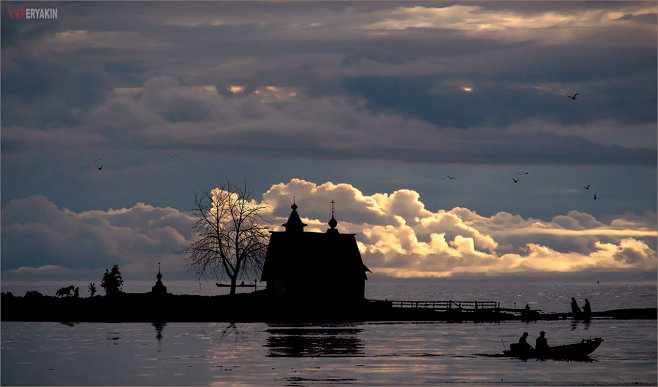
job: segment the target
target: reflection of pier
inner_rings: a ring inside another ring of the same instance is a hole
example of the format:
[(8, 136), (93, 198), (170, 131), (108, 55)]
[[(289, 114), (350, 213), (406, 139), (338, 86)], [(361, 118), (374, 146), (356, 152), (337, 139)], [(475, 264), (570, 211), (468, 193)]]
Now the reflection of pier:
[(363, 345), (362, 340), (358, 337), (362, 330), (360, 328), (328, 327), (300, 327), (298, 328), (271, 328), (267, 330), (269, 336), (265, 345), (269, 350), (267, 356), (274, 357), (331, 357), (354, 356), (363, 355)]

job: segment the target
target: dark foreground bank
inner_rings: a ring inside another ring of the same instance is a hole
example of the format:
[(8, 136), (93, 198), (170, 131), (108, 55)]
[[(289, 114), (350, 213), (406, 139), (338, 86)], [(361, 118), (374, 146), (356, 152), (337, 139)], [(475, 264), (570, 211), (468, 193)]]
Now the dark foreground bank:
[[(74, 322), (149, 322), (156, 321), (179, 322), (263, 322), (296, 321), (480, 321), (523, 320), (552, 320), (572, 318), (571, 313), (533, 313), (529, 315), (512, 310), (496, 308), (492, 309), (466, 310), (458, 309), (441, 311), (425, 308), (397, 307), (390, 302), (367, 300), (349, 303), (336, 303), (318, 300), (289, 300), (273, 297), (266, 291), (258, 291), (253, 293), (217, 296), (176, 295), (170, 294), (163, 295), (123, 293), (112, 297), (102, 296), (87, 298), (45, 296), (35, 293), (20, 298), (3, 292), (1, 302), (1, 317), (3, 321), (51, 321)], [(623, 309), (593, 312), (591, 318), (640, 319), (657, 319), (657, 308)]]

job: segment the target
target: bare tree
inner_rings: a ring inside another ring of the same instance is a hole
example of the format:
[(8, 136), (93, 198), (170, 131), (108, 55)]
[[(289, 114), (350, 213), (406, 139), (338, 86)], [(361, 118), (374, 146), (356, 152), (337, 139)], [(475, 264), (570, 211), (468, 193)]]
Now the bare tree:
[(238, 278), (251, 278), (262, 271), (267, 247), (268, 227), (261, 215), (266, 206), (259, 204), (253, 199), (251, 190), (247, 186), (235, 187), (227, 180), (227, 184), (200, 194), (195, 192), (195, 207), (192, 212), (196, 219), (192, 229), (192, 235), (186, 242), (182, 252), (185, 256), (185, 262), (190, 269), (195, 272), (198, 278), (209, 277), (219, 278), (225, 275), (230, 279), (230, 294), (234, 295)]

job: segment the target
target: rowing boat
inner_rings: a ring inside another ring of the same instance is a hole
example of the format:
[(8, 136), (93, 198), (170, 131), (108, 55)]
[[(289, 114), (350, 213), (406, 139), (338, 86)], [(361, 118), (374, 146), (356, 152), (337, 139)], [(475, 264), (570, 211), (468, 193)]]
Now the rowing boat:
[(510, 349), (503, 351), (503, 355), (526, 359), (530, 358), (547, 359), (559, 359), (563, 360), (580, 359), (586, 358), (591, 353), (599, 347), (603, 339), (599, 338), (595, 338), (593, 339), (583, 339), (580, 343), (561, 345), (550, 347), (546, 350), (540, 352), (532, 348), (522, 349), (515, 344), (510, 345)]

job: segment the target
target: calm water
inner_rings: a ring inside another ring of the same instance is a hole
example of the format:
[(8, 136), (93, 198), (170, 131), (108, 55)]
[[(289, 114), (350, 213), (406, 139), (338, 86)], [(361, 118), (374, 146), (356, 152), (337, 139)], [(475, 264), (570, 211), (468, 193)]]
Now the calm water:
[[(145, 323), (82, 323), (78, 324), (2, 322), (1, 384), (6, 385), (276, 385), (431, 385), (435, 384), (572, 385), (657, 385), (657, 320), (616, 321), (612, 320), (595, 320), (587, 324), (568, 321), (481, 323), (366, 323), (339, 325), (272, 325), (257, 323), (231, 325), (224, 323), (171, 323), (161, 326)], [(633, 283), (597, 284), (593, 283), (505, 284), (483, 281), (472, 283), (453, 281), (392, 281), (383, 286), (369, 288), (370, 298), (409, 299), (459, 299), (498, 300), (505, 306), (528, 303), (546, 311), (567, 311), (569, 297), (589, 298), (595, 310), (622, 307), (656, 307), (656, 283)], [(592, 355), (589, 362), (540, 361), (488, 356), (498, 354), (526, 330), (534, 340), (540, 330), (546, 331), (550, 345), (572, 343), (588, 337), (603, 337), (605, 341)]]
[[(159, 329), (148, 323), (82, 323), (70, 326), (58, 323), (33, 323), (7, 322), (2, 324), (2, 385), (332, 385), (345, 384), (368, 385), (419, 385), (449, 383), (556, 385), (610, 385), (637, 384), (656, 385), (656, 321), (621, 321), (599, 320), (573, 326), (566, 321), (524, 324), (516, 322), (478, 324), (467, 323), (370, 323), (347, 325), (280, 326), (257, 323), (231, 325), (220, 323), (169, 323)], [(573, 342), (585, 337), (600, 336), (606, 340), (592, 355), (589, 362), (540, 361), (484, 356), (479, 354), (496, 354), (512, 342), (525, 330), (534, 336), (541, 330), (547, 331), (550, 344)]]

